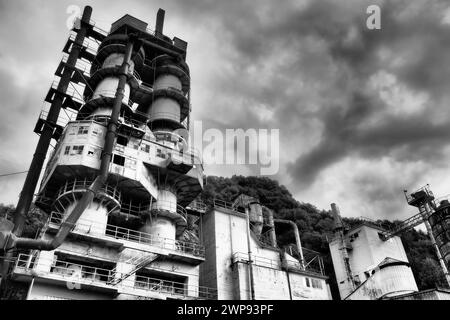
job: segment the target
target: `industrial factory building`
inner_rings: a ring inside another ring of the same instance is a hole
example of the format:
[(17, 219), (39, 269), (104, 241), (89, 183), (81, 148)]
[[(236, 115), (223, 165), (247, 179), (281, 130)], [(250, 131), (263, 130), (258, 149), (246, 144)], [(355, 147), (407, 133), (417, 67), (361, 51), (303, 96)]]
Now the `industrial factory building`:
[[(250, 196), (240, 195), (232, 204), (213, 200), (206, 204), (198, 200), (205, 184), (201, 154), (190, 146), (187, 135), (190, 125), (190, 72), (186, 60), (188, 43), (176, 37), (170, 38), (163, 33), (164, 11), (158, 10), (154, 31), (147, 23), (127, 14), (112, 24), (109, 32), (99, 29), (91, 18), (92, 8), (86, 7), (74, 26), (63, 50), (63, 56), (55, 73), (55, 79), (45, 97), (46, 106), (42, 111), (34, 130), (40, 137), (19, 201), (13, 222), (0, 217), (0, 248), (7, 257), (2, 266), (3, 278), (27, 285), (26, 300), (108, 299), (127, 300), (145, 299), (332, 300), (330, 288), (320, 254), (302, 247), (299, 231), (294, 221), (275, 219), (272, 211)], [(332, 205), (336, 230), (329, 245), (341, 299), (407, 299), (419, 293), (399, 235), (405, 228), (389, 232), (369, 221), (348, 230), (343, 223), (337, 207)], [(406, 224), (408, 228), (426, 219), (437, 237), (442, 263), (447, 264), (450, 258), (448, 236), (450, 221), (447, 202), (442, 202), (439, 207), (428, 205), (432, 200), (428, 194), (409, 203), (420, 208), (420, 217)], [(26, 215), (33, 203), (49, 216), (36, 240), (21, 237)], [(278, 232), (281, 225), (292, 230), (294, 244), (280, 248)], [(434, 297), (444, 298), (448, 292), (438, 291)], [(51, 140), (56, 141), (56, 147), (49, 153)], [(17, 256), (12, 254), (11, 247), (20, 251)]]
[(393, 237), (388, 240), (383, 239), (385, 230), (370, 221), (366, 221), (349, 230), (345, 230), (337, 207), (333, 203), (332, 208), (335, 220), (335, 236), (329, 245), (341, 299), (352, 300), (373, 300), (408, 293), (417, 292), (418, 289), (401, 240), (398, 236)]
[[(296, 245), (282, 250), (278, 248), (273, 214), (255, 199), (242, 195), (233, 203), (216, 203), (205, 205), (196, 200), (203, 187), (203, 166), (199, 153), (192, 149), (183, 133), (189, 130), (191, 106), (189, 97), (190, 87), (189, 66), (185, 63), (187, 43), (179, 38), (171, 39), (163, 34), (164, 10), (158, 10), (155, 30), (149, 29), (147, 23), (127, 15), (113, 23), (109, 32), (97, 28), (91, 18), (92, 8), (86, 7), (81, 18), (77, 20), (64, 49), (64, 54), (45, 100), (48, 106), (41, 114), (34, 130), (41, 136), (33, 162), (20, 198), (14, 223), (2, 219), (2, 238), (6, 247), (17, 247), (21, 252), (7, 270), (13, 281), (26, 283), (29, 287), (26, 299), (332, 299), (320, 256), (313, 252), (303, 253), (297, 228), (291, 221), (277, 221), (294, 227)], [(24, 224), (23, 213), (29, 210), (46, 150), (51, 139), (57, 141), (56, 148), (50, 154), (34, 204), (50, 216), (37, 239), (20, 238), (20, 234)]]

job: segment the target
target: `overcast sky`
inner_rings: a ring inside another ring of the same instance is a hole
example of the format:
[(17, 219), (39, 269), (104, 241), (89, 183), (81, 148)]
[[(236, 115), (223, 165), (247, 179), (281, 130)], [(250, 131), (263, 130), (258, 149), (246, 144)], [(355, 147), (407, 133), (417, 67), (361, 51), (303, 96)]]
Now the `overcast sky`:
[[(403, 219), (416, 212), (405, 204), (402, 189), (412, 190), (429, 182), (436, 195), (450, 194), (449, 158), (450, 154), (449, 84), (450, 74), (450, 3), (446, 1), (405, 0), (377, 1), (352, 0), (232, 1), (183, 0), (175, 1), (105, 1), (91, 1), (93, 17), (99, 26), (109, 30), (110, 23), (128, 13), (147, 22), (153, 28), (158, 7), (166, 9), (165, 34), (187, 40), (192, 82), (193, 119), (202, 120), (205, 127), (225, 128), (255, 128), (280, 129), (280, 172), (274, 177), (287, 187), (299, 201), (310, 202), (319, 208), (329, 209), (330, 202), (337, 202), (344, 216), (364, 216), (372, 218)], [(0, 0), (0, 148), (0, 174), (27, 170), (38, 138), (33, 129), (68, 35), (66, 10), (69, 5), (85, 6), (84, 1), (11, 1)], [(0, 178), (0, 202), (16, 204), (25, 175)], [(205, 173), (211, 175), (258, 174), (256, 166), (208, 166)], [(381, 30), (367, 30), (366, 25), (366, 9), (371, 3), (381, 6)]]

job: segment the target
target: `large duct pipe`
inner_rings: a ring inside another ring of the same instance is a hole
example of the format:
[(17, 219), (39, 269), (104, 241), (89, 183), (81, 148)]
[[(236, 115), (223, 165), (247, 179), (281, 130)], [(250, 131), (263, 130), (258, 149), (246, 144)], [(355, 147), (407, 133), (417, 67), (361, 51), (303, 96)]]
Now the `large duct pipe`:
[(14, 226), (13, 233), (18, 236), (22, 234), (27, 212), (29, 211), (33, 197), (46, 156), (54, 131), (55, 125), (58, 119), (64, 98), (59, 92), (65, 92), (70, 82), (74, 67), (79, 56), (80, 51), (87, 32), (87, 26), (91, 18), (92, 10), (91, 6), (86, 6), (83, 11), (81, 27), (76, 36), (75, 41), (66, 63), (68, 67), (65, 68), (60, 80), (54, 100), (50, 107), (46, 122), (38, 141), (33, 158), (22, 189), (16, 209), (14, 217)]
[(270, 228), (269, 233), (269, 237), (270, 243), (272, 247), (276, 247), (277, 245), (276, 235), (274, 223), (273, 211), (270, 209), (264, 206), (262, 207), (266, 214), (267, 224)]
[(109, 120), (102, 156), (99, 174), (84, 194), (80, 200), (62, 224), (56, 236), (51, 240), (20, 238), (14, 238), (16, 248), (46, 250), (53, 250), (61, 245), (76, 223), (79, 218), (92, 201), (97, 194), (107, 181), (112, 154), (117, 131), (119, 114), (124, 96), (124, 91), (130, 65), (134, 37), (131, 36), (127, 45), (125, 56), (120, 70), (119, 81), (112, 110), (110, 121)]
[(304, 266), (304, 258), (301, 243), (300, 237), (297, 225), (292, 221), (283, 219), (274, 219), (274, 222), (279, 223), (286, 224), (290, 226), (294, 232), (295, 239), (298, 250), (300, 257), (300, 263), (303, 268)]

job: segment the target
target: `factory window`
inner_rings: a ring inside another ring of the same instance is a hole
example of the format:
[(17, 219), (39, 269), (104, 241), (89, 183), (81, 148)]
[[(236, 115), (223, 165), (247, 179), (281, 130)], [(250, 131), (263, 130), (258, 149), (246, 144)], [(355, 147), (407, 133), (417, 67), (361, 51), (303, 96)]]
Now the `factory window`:
[(136, 167), (137, 161), (135, 160), (130, 159), (126, 159), (125, 162), (125, 167), (133, 169), (137, 168)]
[(71, 135), (75, 135), (77, 131), (76, 132), (77, 127), (73, 126), (69, 127), (69, 131), (68, 134)]
[(312, 286), (310, 284), (310, 279), (309, 278), (305, 278), (306, 282), (306, 286), (308, 287)]
[(88, 150), (87, 155), (93, 157), (97, 158), (98, 157), (99, 159), (101, 154), (100, 149), (91, 147)]
[(118, 136), (117, 139), (117, 144), (125, 146), (127, 146), (128, 142), (128, 139), (126, 137), (122, 136)]
[(80, 126), (78, 129), (78, 135), (88, 134), (89, 128), (88, 126)]
[(311, 279), (313, 289), (314, 288), (322, 289), (322, 284), (320, 280), (316, 279)]
[(164, 153), (163, 154), (161, 149), (157, 149), (157, 156), (165, 159), (166, 157), (166, 156)]
[(124, 166), (125, 162), (125, 157), (114, 154), (113, 157), (113, 163), (121, 166)]
[(70, 146), (66, 146), (65, 148), (64, 155), (68, 155), (70, 151)]
[(84, 146), (80, 145), (82, 146), (73, 146), (72, 150), (73, 150), (74, 153), (73, 154), (77, 155), (81, 155), (83, 152)]
[(141, 146), (141, 150), (147, 153), (151, 152), (150, 151), (150, 145), (143, 143)]

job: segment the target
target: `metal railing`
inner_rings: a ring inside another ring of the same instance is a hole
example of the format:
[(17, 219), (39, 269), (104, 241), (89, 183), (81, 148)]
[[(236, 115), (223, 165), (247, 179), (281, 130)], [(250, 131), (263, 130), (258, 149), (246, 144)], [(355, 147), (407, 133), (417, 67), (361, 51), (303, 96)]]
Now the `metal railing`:
[[(64, 128), (67, 125), (68, 121), (67, 119), (64, 119), (64, 117), (59, 116), (57, 120), (56, 125), (57, 125)], [(43, 110), (45, 109), (41, 110), (40, 115), (39, 113), (39, 118), (43, 120), (47, 120), (47, 119), (49, 112), (48, 110)]]
[[(74, 101), (80, 103), (80, 104), (84, 104), (85, 102), (81, 95), (73, 86), (69, 86), (65, 92), (64, 93)], [(58, 89), (59, 81), (61, 80), (57, 79), (52, 82), (51, 87), (52, 88), (56, 90)]]
[[(90, 77), (90, 69), (91, 65), (90, 62), (79, 59), (77, 59), (75, 66), (75, 68), (79, 70), (83, 75), (83, 76)], [(64, 52), (61, 61), (66, 64), (69, 56), (69, 54), (65, 53)]]
[[(68, 121), (94, 121), (98, 123), (105, 124), (107, 124), (110, 118), (110, 115), (94, 115), (91, 113), (77, 113), (72, 116)], [(144, 130), (140, 127), (144, 127), (147, 123), (128, 117), (129, 116), (120, 115), (118, 119), (119, 119), (119, 125), (126, 125), (140, 130)], [(76, 120), (77, 118), (83, 120)]]
[(175, 212), (180, 215), (185, 219), (187, 219), (187, 214), (186, 209), (179, 205), (171, 201), (165, 200), (156, 200), (158, 201), (152, 203), (151, 210), (158, 210), (167, 211), (175, 213)]
[[(104, 36), (106, 36), (108, 35), (108, 31), (106, 31), (96, 26), (96, 20), (95, 22), (92, 18), (91, 20), (90, 18), (89, 23), (95, 31)], [(77, 22), (82, 20), (82, 18), (83, 17), (79, 16), (75, 18), (74, 23), (74, 24), (73, 28)]]
[(412, 203), (415, 199), (415, 198), (413, 195), (420, 192), (424, 192), (428, 197), (433, 198), (434, 198), (434, 195), (429, 186), (430, 185), (426, 185), (422, 187), (409, 194), (408, 194), (405, 189), (405, 196), (408, 203)]
[[(201, 257), (205, 257), (205, 250), (203, 245), (192, 242), (177, 240), (155, 236), (151, 234), (135, 230), (125, 228), (109, 224), (104, 224), (86, 219), (80, 218), (77, 223), (74, 231), (79, 232), (93, 234), (110, 237), (120, 240), (125, 240), (156, 247)], [(48, 221), (53, 224), (59, 226), (63, 221), (63, 216), (57, 212), (52, 212)]]
[[(96, 99), (100, 96), (101, 97), (111, 98), (115, 98), (116, 96), (116, 91), (112, 90), (102, 90), (98, 91), (94, 91), (91, 96), (87, 99), (88, 102), (92, 100)], [(127, 95), (124, 95), (122, 102), (123, 102), (128, 105), (130, 100), (128, 96), (127, 98)], [(96, 96), (95, 98), (93, 97)]]
[[(245, 209), (241, 207), (237, 206), (235, 206), (232, 202), (228, 202), (224, 200), (218, 199), (213, 199), (212, 201), (206, 202), (205, 202), (200, 199), (195, 199), (188, 207), (194, 210), (198, 208), (202, 210), (206, 210), (209, 208), (223, 208), (237, 212), (241, 213), (245, 213)], [(192, 204), (195, 202), (194, 206)]]
[[(50, 266), (50, 271), (40, 270), (40, 276), (46, 275), (51, 278), (58, 279), (71, 283), (75, 283), (95, 285), (99, 285), (113, 289), (118, 287), (113, 283), (114, 277), (120, 275), (112, 270), (88, 266), (76, 263), (68, 262), (60, 259), (52, 260), (39, 257), (38, 261), (46, 261)], [(137, 275), (132, 285), (127, 282), (121, 282), (121, 286), (133, 289), (138, 289), (172, 295), (204, 299), (217, 299), (217, 289), (200, 286), (188, 285), (184, 283)], [(15, 269), (25, 271), (36, 270), (37, 263), (32, 265), (28, 262), (32, 259), (30, 254), (19, 254), (15, 265)]]
[(446, 201), (450, 202), (450, 194), (447, 195), (443, 196), (442, 196), (435, 199), (434, 202), (437, 208), (438, 207), (439, 207), (442, 201)]
[[(318, 253), (314, 253), (314, 254), (311, 258), (307, 258), (304, 266), (298, 261), (290, 260), (286, 260), (286, 267), (291, 270), (295, 270), (324, 276), (323, 260)], [(252, 255), (251, 257), (253, 265), (268, 268), (276, 269), (281, 270), (282, 265), (280, 260), (276, 260), (260, 256)], [(232, 259), (233, 263), (243, 262), (247, 264), (249, 261), (249, 257), (247, 253), (238, 252), (232, 255)]]
[(198, 199), (196, 199), (190, 203), (187, 207), (187, 209), (188, 209), (200, 212), (206, 212), (208, 208), (206, 204), (202, 201)]
[[(107, 269), (92, 267), (70, 262), (68, 262), (61, 260), (49, 260), (50, 266), (50, 271), (46, 273), (71, 282), (79, 282), (84, 283), (101, 282), (105, 284), (112, 279), (112, 271)], [(25, 270), (30, 269), (36, 269), (39, 262), (46, 259), (37, 256), (36, 262), (30, 265), (31, 255), (25, 254), (19, 254), (16, 263), (16, 269), (21, 269)]]
[[(92, 45), (93, 41), (88, 38), (85, 38), (82, 45), (85, 49), (85, 50), (91, 54), (91, 55), (96, 56), (98, 50), (98, 46), (97, 44), (94, 46)], [(76, 40), (77, 33), (73, 32), (72, 31), (69, 37), (70, 40), (75, 43), (75, 38)]]
[[(274, 260), (269, 258), (253, 255), (251, 255), (252, 263), (253, 265), (258, 266), (280, 270), (281, 268), (281, 262), (278, 260)], [(242, 262), (247, 264), (249, 261), (249, 255), (246, 253), (238, 252), (233, 254), (232, 259), (234, 263)]]
[(217, 299), (217, 290), (211, 288), (199, 286), (194, 286), (179, 282), (165, 280), (143, 276), (136, 276), (136, 280), (134, 286), (135, 288), (153, 291), (160, 293), (168, 294), (172, 295), (190, 297), (196, 297), (206, 299)]
[[(59, 198), (64, 195), (68, 193), (83, 192), (89, 188), (92, 183), (92, 181), (86, 179), (80, 180), (75, 179), (71, 181), (67, 181), (58, 191), (56, 198)], [(106, 184), (101, 188), (99, 192), (104, 194), (114, 199), (120, 203), (121, 201), (121, 193), (116, 187)]]
[(298, 261), (294, 261), (286, 260), (287, 267), (296, 270), (304, 271), (316, 274), (325, 275), (324, 270), (323, 258), (320, 253), (313, 250), (302, 247), (302, 256), (300, 254), (296, 245), (292, 244), (285, 247), (284, 251), (299, 260), (303, 255), (303, 265)]

